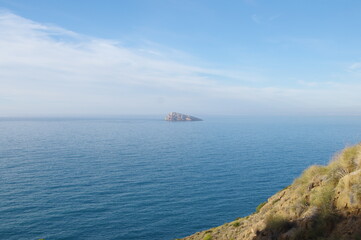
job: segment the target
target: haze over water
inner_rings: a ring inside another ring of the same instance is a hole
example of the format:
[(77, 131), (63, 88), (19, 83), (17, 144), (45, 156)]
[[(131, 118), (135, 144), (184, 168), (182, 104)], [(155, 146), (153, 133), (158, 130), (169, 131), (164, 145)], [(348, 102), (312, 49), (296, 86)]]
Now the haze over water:
[(0, 239), (105, 239), (142, 240), (148, 239), (167, 240), (186, 236), (195, 232), (219, 225), (254, 212), (255, 207), (277, 191), (287, 186), (310, 164), (326, 164), (335, 152), (346, 146), (359, 142), (361, 138), (361, 117), (280, 118), (228, 117), (207, 117), (201, 122), (166, 122), (158, 117), (128, 117), (109, 119), (0, 119), (0, 223)]

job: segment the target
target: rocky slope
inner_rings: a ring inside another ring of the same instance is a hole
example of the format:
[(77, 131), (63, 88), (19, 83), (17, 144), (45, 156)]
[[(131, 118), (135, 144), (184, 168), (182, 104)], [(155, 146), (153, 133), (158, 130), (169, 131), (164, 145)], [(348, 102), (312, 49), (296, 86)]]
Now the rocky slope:
[(194, 235), (184, 238), (184, 240), (271, 240), (275, 239), (286, 240), (297, 240), (310, 239), (321, 240), (325, 239), (336, 240), (361, 240), (361, 144), (347, 148), (335, 156), (328, 166), (312, 166), (303, 172), (303, 174), (288, 187), (282, 190), (271, 197), (266, 202), (259, 205), (255, 213), (251, 215), (202, 232), (195, 233)]
[(166, 121), (202, 121), (202, 119), (192, 116), (184, 114), (173, 112), (169, 113), (165, 118)]

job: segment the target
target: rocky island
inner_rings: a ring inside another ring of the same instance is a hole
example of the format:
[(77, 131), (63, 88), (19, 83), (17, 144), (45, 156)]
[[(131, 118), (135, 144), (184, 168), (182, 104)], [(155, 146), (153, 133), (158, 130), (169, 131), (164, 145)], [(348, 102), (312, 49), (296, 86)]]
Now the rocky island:
[(172, 112), (168, 114), (165, 118), (166, 121), (202, 121), (202, 119), (192, 116), (175, 112)]
[(356, 240), (361, 239), (361, 144), (345, 149), (335, 157), (328, 166), (316, 165), (312, 166), (304, 171), (302, 175), (298, 178), (289, 186), (269, 198), (266, 202), (262, 203), (255, 209), (255, 213), (226, 224), (188, 236), (183, 240), (327, 240)]

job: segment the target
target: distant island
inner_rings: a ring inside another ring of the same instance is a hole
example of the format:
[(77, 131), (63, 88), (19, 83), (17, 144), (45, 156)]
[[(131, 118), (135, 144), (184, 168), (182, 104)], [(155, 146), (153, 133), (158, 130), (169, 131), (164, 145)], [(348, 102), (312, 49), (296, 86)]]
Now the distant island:
[(334, 157), (328, 166), (316, 165), (312, 166), (304, 171), (302, 175), (298, 178), (289, 186), (280, 191), (258, 206), (253, 214), (242, 218), (238, 218), (232, 222), (200, 232), (184, 238), (183, 240), (327, 240), (354, 240), (361, 239), (361, 143), (345, 149)]
[(166, 121), (202, 121), (202, 119), (192, 116), (180, 113), (174, 112), (170, 112), (165, 118)]

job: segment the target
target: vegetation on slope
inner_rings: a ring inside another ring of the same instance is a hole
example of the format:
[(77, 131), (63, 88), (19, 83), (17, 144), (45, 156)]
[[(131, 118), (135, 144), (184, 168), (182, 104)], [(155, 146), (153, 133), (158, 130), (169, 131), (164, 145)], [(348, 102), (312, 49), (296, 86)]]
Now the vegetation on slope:
[(316, 239), (314, 240), (331, 239), (339, 240), (346, 239), (361, 239), (361, 145), (359, 144), (345, 149), (334, 157), (330, 164), (326, 166), (315, 165), (304, 171), (300, 177), (293, 182), (293, 184), (269, 198), (267, 202), (260, 204), (257, 208), (255, 213), (245, 218), (240, 219), (206, 231), (197, 233), (184, 239), (187, 240), (201, 240), (209, 238), (213, 240), (263, 240), (270, 239), (291, 240)]

